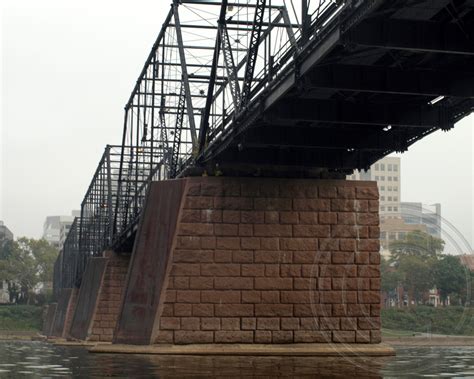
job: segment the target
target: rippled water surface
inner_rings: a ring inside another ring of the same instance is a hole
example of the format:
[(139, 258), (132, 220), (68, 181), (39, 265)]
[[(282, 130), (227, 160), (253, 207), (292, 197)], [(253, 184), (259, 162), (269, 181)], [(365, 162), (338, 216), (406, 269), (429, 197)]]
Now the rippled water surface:
[(388, 358), (300, 357), (202, 357), (89, 354), (86, 349), (75, 347), (59, 347), (41, 342), (32, 342), (0, 341), (0, 377), (13, 378), (84, 377), (192, 377), (286, 377), (395, 377), (467, 377), (474, 378), (474, 347), (435, 347), (397, 348), (397, 356)]

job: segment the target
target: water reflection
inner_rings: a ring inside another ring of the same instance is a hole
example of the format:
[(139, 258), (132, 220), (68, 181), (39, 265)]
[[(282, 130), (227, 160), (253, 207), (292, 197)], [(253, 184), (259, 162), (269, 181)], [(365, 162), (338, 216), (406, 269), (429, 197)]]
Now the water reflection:
[(19, 342), (5, 341), (0, 343), (0, 377), (16, 378), (21, 377), (42, 378), (49, 377), (166, 377), (280, 377), (364, 377), (377, 378), (381, 377), (440, 376), (474, 377), (474, 347), (424, 348), (397, 348), (398, 357), (382, 358), (304, 357), (211, 357), (90, 354), (85, 349), (74, 347), (58, 347), (40, 342)]

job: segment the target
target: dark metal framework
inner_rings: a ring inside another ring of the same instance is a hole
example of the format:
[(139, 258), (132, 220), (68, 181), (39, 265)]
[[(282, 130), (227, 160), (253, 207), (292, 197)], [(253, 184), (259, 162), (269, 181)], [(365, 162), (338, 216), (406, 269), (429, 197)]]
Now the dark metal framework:
[(469, 0), (316, 0), (174, 0), (125, 108), (122, 146), (107, 147), (82, 204), (78, 248), (83, 257), (98, 255), (107, 247), (129, 252), (150, 181), (223, 170), (225, 174), (261, 174), (265, 169), (273, 175), (310, 175), (327, 171), (342, 176), (354, 169), (363, 169), (392, 151), (405, 151), (414, 142), (439, 129), (447, 130), (474, 110), (474, 0)]
[(86, 256), (82, 255), (79, 248), (81, 218), (76, 217), (71, 226), (63, 246), (61, 254), (61, 284), (62, 288), (72, 288), (80, 284), (86, 261)]

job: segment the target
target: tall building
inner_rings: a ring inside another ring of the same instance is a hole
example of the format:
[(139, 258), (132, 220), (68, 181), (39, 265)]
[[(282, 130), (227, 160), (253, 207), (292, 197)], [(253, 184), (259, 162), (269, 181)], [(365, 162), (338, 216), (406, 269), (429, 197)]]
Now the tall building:
[(408, 232), (421, 231), (429, 234), (437, 238), (441, 238), (441, 205), (437, 204), (426, 206), (416, 202), (401, 202), (401, 161), (399, 157), (385, 157), (372, 165), (368, 171), (356, 171), (346, 179), (353, 180), (368, 180), (377, 181), (379, 192), (380, 236), (382, 254), (389, 254), (388, 249), (391, 241), (403, 239)]
[(430, 205), (423, 205), (422, 203), (414, 202), (401, 202), (401, 208), (402, 212), (401, 213), (403, 219), (405, 223), (410, 224), (421, 224), (425, 225), (429, 234), (440, 239), (441, 235), (441, 204), (438, 203)]
[(61, 249), (66, 237), (73, 222), (75, 217), (80, 217), (80, 211), (72, 211), (70, 216), (47, 216), (43, 226), (43, 238), (56, 248)]
[(401, 218), (401, 165), (399, 157), (385, 157), (372, 165), (368, 171), (357, 171), (347, 178), (353, 180), (373, 180), (377, 182), (379, 190), (380, 200), (380, 207), (379, 209), (381, 222), (386, 219)]

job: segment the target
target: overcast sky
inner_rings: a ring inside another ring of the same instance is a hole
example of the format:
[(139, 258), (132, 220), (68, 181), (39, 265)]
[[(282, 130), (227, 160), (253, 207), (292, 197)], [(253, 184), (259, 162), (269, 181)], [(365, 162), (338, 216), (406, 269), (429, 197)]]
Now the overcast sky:
[[(120, 144), (122, 127), (123, 107), (126, 102), (169, 8), (170, 0), (94, 0), (69, 1), (61, 0), (3, 0), (1, 4), (1, 91), (0, 178), (0, 217), (17, 236), (41, 237), (43, 221), (47, 215), (69, 214), (72, 209), (79, 209), (80, 203), (106, 144)], [(472, 246), (473, 232), (474, 178), (473, 174), (474, 116), (472, 115), (447, 133), (439, 131), (419, 142), (402, 156), (402, 200), (442, 204), (443, 217), (455, 226)]]

